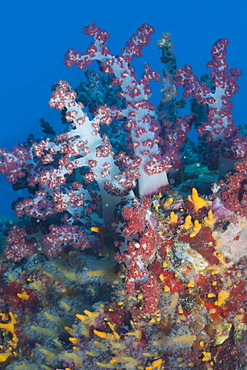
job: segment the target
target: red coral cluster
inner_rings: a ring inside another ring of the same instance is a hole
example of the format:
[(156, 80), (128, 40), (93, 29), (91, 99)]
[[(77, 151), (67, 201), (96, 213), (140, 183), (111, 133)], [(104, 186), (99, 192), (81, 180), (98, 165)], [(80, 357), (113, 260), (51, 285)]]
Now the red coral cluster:
[(219, 169), (223, 174), (228, 170), (226, 161), (222, 161), (222, 158), (239, 159), (244, 157), (247, 152), (247, 140), (240, 135), (232, 117), (232, 110), (233, 104), (232, 99), (239, 89), (237, 82), (242, 73), (239, 69), (235, 68), (229, 69), (226, 57), (228, 41), (227, 39), (218, 39), (213, 46), (211, 52), (212, 59), (206, 66), (211, 69), (210, 76), (210, 83), (199, 81), (198, 77), (193, 73), (190, 65), (186, 64), (183, 68), (179, 68), (176, 75), (177, 79), (177, 86), (184, 86), (184, 97), (188, 99), (192, 94), (199, 104), (206, 106), (207, 120), (198, 127), (198, 134), (201, 136), (205, 135), (207, 142), (207, 149), (204, 156), (210, 169)]
[(38, 249), (38, 244), (35, 238), (31, 237), (29, 239), (26, 235), (26, 229), (17, 226), (13, 226), (10, 230), (8, 234), (8, 236), (6, 240), (7, 244), (4, 251), (4, 254), (7, 259), (14, 262), (18, 262), (22, 260), (25, 256), (30, 256), (38, 252), (39, 248)]
[(120, 248), (121, 253), (116, 256), (117, 261), (120, 263), (125, 263), (127, 269), (126, 274), (127, 278), (125, 284), (125, 289), (127, 294), (130, 295), (138, 290), (142, 293), (144, 300), (143, 310), (147, 313), (153, 313), (156, 311), (159, 301), (159, 296), (160, 288), (156, 280), (148, 270), (149, 266), (153, 260), (160, 240), (159, 236), (152, 226), (152, 220), (149, 213), (150, 202), (149, 198), (140, 202), (134, 198), (131, 205), (126, 205), (123, 209), (122, 214), (125, 220), (123, 231), (124, 235), (125, 235), (123, 240), (127, 240), (127, 245), (125, 250), (121, 250), (120, 238), (114, 244)]
[(236, 163), (234, 167), (235, 173), (230, 173), (226, 175), (226, 180), (221, 182), (222, 187), (221, 198), (223, 200), (225, 207), (232, 211), (236, 214), (243, 217), (247, 217), (247, 160), (246, 158)]

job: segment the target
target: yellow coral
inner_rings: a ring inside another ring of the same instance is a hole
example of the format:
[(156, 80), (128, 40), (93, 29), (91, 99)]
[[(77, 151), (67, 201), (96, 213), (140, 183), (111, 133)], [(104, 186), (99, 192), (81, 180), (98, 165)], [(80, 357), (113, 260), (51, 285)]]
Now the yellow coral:
[(190, 237), (194, 237), (197, 233), (198, 232), (200, 231), (201, 227), (201, 225), (198, 220), (195, 220), (194, 222), (193, 231), (190, 235)]
[(193, 225), (192, 220), (192, 218), (189, 214), (185, 219), (184, 225), (183, 223), (180, 227), (183, 229), (187, 229), (186, 230), (190, 229)]
[(177, 223), (178, 219), (178, 216), (172, 211), (170, 214), (169, 220), (168, 223)]
[(216, 302), (214, 303), (219, 306), (220, 306), (224, 303), (227, 298), (229, 298), (230, 294), (229, 292), (225, 290), (221, 290), (218, 294), (218, 298)]
[(210, 361), (211, 359), (211, 353), (209, 352), (204, 352), (206, 351), (202, 352), (204, 357), (203, 356), (202, 361)]
[(163, 205), (165, 208), (169, 208), (169, 206), (173, 203), (174, 199), (173, 198), (170, 198), (166, 199), (166, 200), (163, 204)]
[(188, 196), (188, 200), (192, 203), (194, 207), (194, 211), (197, 212), (201, 208), (206, 207), (211, 204), (211, 202), (204, 199), (200, 197), (199, 196), (197, 190), (194, 188), (192, 188), (192, 195), (190, 195)]
[[(18, 338), (15, 332), (15, 325), (17, 321), (16, 320), (12, 312), (9, 312), (9, 319), (10, 321), (6, 323), (0, 323), (0, 329), (4, 329), (6, 331), (4, 335), (8, 332), (12, 333), (12, 338), (9, 340), (7, 348), (4, 353), (0, 353), (0, 363), (6, 361), (11, 355), (17, 356), (17, 354), (15, 350), (17, 347), (18, 342)], [(0, 315), (1, 319), (5, 321), (6, 320), (8, 319), (7, 315), (1, 313)], [(1, 344), (0, 349), (3, 349), (3, 347)]]
[(214, 226), (216, 220), (215, 220), (212, 210), (210, 210), (209, 209), (208, 214), (205, 218), (204, 216), (204, 225), (210, 227), (210, 228)]

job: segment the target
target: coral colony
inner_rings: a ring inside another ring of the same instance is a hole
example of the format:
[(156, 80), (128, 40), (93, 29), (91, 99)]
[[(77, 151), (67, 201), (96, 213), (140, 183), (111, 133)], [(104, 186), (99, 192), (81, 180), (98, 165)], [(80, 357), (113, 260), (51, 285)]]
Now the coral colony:
[[(142, 24), (126, 44), (120, 55), (113, 55), (107, 45), (108, 33), (93, 23), (83, 29), (84, 34), (93, 38), (93, 43), (81, 54), (71, 48), (65, 55), (65, 65), (85, 70), (86, 79), (74, 91), (67, 81), (60, 80), (53, 87), (49, 105), (61, 111), (64, 129), (57, 135), (49, 123), (41, 118), (44, 140), (37, 140), (30, 134), (26, 142), (14, 147), (12, 152), (1, 149), (0, 173), (4, 174), (15, 190), (26, 189), (28, 198), (20, 198), (13, 204), (18, 219), (1, 223), (1, 240), (4, 250), (1, 258), (0, 339), (0, 368), (10, 370), (58, 370), (107, 369), (174, 370), (181, 369), (214, 370), (238, 370), (247, 368), (246, 264), (247, 244), (247, 138), (239, 134), (232, 117), (232, 99), (238, 90), (237, 80), (241, 73), (237, 68), (229, 69), (226, 58), (228, 39), (218, 39), (213, 46), (208, 66), (210, 73), (198, 79), (189, 64), (177, 69), (170, 33), (163, 34), (158, 44), (162, 54), (163, 78), (147, 63), (139, 80), (131, 63), (149, 43), (154, 30), (149, 24)], [(151, 103), (151, 80), (156, 87), (160, 80), (161, 99), (158, 108)], [(193, 126), (198, 132), (198, 146), (189, 139), (187, 134)], [(178, 116), (186, 104), (191, 107), (191, 115)]]

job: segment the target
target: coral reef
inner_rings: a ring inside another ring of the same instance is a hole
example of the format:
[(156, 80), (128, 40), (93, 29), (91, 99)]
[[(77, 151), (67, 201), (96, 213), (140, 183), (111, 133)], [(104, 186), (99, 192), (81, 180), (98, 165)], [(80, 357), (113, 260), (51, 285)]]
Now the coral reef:
[[(239, 134), (232, 118), (232, 99), (238, 88), (236, 81), (241, 74), (235, 67), (229, 71), (226, 59), (227, 39), (217, 40), (212, 49), (212, 60), (207, 64), (212, 73), (201, 82), (193, 73), (191, 67), (177, 68), (170, 33), (163, 34), (158, 44), (162, 54), (163, 72), (160, 104), (156, 109), (150, 101), (150, 80), (159, 81), (159, 76), (147, 63), (139, 81), (130, 62), (140, 55), (155, 30), (148, 24), (141, 25), (122, 50), (119, 56), (112, 54), (107, 45), (108, 33), (92, 23), (84, 29), (84, 34), (93, 37), (93, 43), (81, 54), (71, 48), (66, 54), (65, 64), (70, 68), (74, 65), (83, 70), (95, 60), (99, 62), (99, 74), (90, 68), (86, 72), (87, 80), (74, 89), (63, 79), (54, 85), (49, 105), (61, 111), (64, 131), (58, 135), (44, 118), (40, 120), (45, 139), (37, 140), (30, 136), (26, 143), (18, 144), (12, 152), (0, 148), (0, 171), (13, 185), (14, 190), (27, 189), (30, 197), (17, 200), (14, 205), (18, 220), (1, 220), (1, 243), (4, 247), (0, 262), (0, 369), (13, 370), (80, 370), (84, 369), (147, 370), (238, 370), (247, 368), (247, 298), (246, 273), (247, 269), (246, 168), (246, 139)], [(186, 137), (193, 124), (197, 127), (205, 153)], [(192, 114), (182, 117), (177, 114), (193, 93), (194, 99), (191, 105)], [(195, 158), (185, 158), (189, 153), (196, 153)], [(178, 99), (181, 87), (184, 98)], [(219, 176), (230, 168), (225, 177)], [(207, 159), (209, 171), (204, 165)]]

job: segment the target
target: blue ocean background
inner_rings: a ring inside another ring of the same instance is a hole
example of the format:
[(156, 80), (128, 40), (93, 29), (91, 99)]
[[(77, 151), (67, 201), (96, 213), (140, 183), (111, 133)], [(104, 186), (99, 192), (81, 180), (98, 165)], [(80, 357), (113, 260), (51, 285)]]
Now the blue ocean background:
[[(145, 61), (150, 63), (153, 69), (161, 73), (160, 51), (156, 46), (162, 32), (171, 32), (178, 65), (191, 64), (195, 73), (199, 76), (209, 72), (205, 65), (210, 59), (210, 50), (216, 39), (225, 37), (230, 40), (227, 56), (230, 68), (237, 67), (243, 71), (243, 75), (239, 80), (240, 90), (234, 99), (233, 116), (236, 124), (247, 123), (246, 111), (247, 87), (247, 0), (226, 1), (218, 0), (213, 2), (203, 1), (133, 1), (72, 1), (45, 0), (40, 2), (26, 1), (16, 1), (6, 2), (2, 5), (0, 26), (1, 36), (1, 78), (0, 99), (1, 125), (0, 146), (10, 149), (18, 143), (26, 140), (28, 134), (32, 133), (38, 138), (43, 138), (39, 122), (40, 117), (48, 120), (58, 133), (62, 130), (59, 111), (49, 108), (47, 102), (50, 96), (52, 83), (64, 78), (75, 88), (84, 78), (84, 73), (76, 68), (68, 69), (63, 63), (64, 55), (68, 48), (74, 48), (82, 53), (91, 42), (91, 38), (82, 34), (82, 27), (94, 20), (100, 28), (105, 28), (111, 35), (108, 44), (113, 54), (121, 54), (121, 49), (140, 24), (147, 22), (154, 26), (155, 33), (149, 46), (144, 48), (144, 55), (135, 61), (136, 71), (140, 78)], [(0, 176), (0, 216), (14, 216), (10, 203), (19, 196), (25, 195), (20, 192), (14, 192), (3, 176)], [(154, 83), (152, 101), (156, 106), (159, 101), (161, 83)]]

